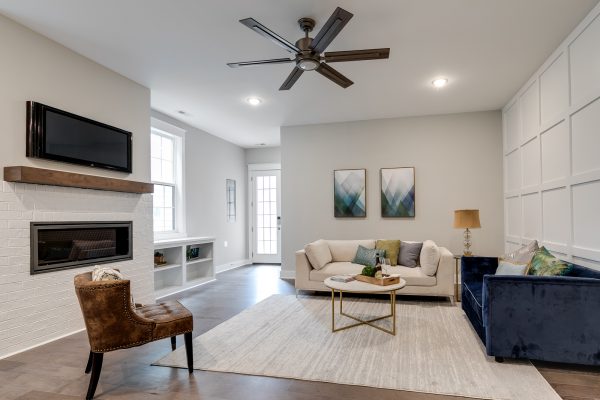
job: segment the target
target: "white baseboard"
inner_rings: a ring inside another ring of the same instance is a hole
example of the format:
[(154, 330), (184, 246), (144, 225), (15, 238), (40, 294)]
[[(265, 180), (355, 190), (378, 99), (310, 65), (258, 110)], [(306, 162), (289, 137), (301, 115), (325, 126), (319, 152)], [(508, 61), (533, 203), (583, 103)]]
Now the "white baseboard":
[(71, 332), (57, 336), (57, 337), (50, 339), (44, 341), (36, 344), (16, 351), (11, 353), (2, 355), (0, 356), (0, 360), (6, 358), (7, 358), (20, 353), (31, 350), (38, 347), (55, 341), (72, 335), (78, 333), (82, 331), (85, 331), (85, 328), (80, 328), (82, 329), (75, 330)]
[(280, 274), (280, 279), (282, 279), (295, 280), (295, 271), (293, 271), (281, 269)]
[(215, 266), (215, 272), (216, 274), (244, 266), (252, 263), (250, 259), (243, 259), (245, 260), (240, 260), (221, 265)]

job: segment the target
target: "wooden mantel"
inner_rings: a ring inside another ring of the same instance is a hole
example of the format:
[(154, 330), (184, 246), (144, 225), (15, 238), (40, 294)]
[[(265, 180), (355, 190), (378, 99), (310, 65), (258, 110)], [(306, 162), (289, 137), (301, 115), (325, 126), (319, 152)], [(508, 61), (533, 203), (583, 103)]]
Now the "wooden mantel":
[(11, 182), (58, 186), (100, 190), (122, 192), (143, 194), (144, 193), (153, 193), (153, 184), (149, 183), (119, 179), (53, 170), (22, 166), (9, 166), (4, 168), (4, 181)]

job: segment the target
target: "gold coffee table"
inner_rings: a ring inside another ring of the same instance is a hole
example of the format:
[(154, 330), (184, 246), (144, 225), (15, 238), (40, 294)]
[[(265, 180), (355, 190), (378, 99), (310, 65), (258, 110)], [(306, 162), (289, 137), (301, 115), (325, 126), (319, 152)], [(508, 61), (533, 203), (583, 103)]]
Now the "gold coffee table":
[[(332, 321), (332, 332), (336, 332), (358, 326), (363, 325), (367, 325), (392, 335), (396, 334), (396, 316), (395, 297), (396, 291), (402, 288), (406, 285), (406, 281), (402, 279), (396, 284), (385, 286), (376, 285), (364, 282), (357, 281), (345, 282), (337, 282), (327, 278), (324, 282), (325, 286), (331, 289)], [(390, 299), (390, 314), (367, 320), (363, 320), (352, 315), (348, 314), (343, 311), (343, 292), (356, 293), (389, 293)], [(339, 292), (339, 313), (358, 322), (345, 326), (336, 328), (335, 321), (335, 291)], [(388, 330), (372, 323), (387, 318), (392, 318), (392, 329)]]

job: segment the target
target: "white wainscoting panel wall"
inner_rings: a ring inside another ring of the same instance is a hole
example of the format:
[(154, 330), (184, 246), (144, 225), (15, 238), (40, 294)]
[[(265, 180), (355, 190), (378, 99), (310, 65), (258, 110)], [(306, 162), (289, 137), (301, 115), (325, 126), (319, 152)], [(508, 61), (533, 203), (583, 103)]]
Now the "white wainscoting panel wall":
[(600, 5), (598, 5), (565, 40), (503, 109), (504, 165), (505, 249), (509, 251), (536, 239), (558, 256), (576, 263), (600, 269), (600, 157)]

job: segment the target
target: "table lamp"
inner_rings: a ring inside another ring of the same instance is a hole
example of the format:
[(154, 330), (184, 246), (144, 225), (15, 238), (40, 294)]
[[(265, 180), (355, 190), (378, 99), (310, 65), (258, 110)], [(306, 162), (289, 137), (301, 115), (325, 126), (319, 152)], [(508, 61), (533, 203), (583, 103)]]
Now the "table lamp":
[(471, 243), (471, 235), (470, 228), (480, 228), (479, 210), (467, 209), (462, 210), (454, 210), (454, 228), (460, 228), (465, 229), (464, 234), (464, 247), (463, 256), (471, 256), (472, 252), (470, 251)]

